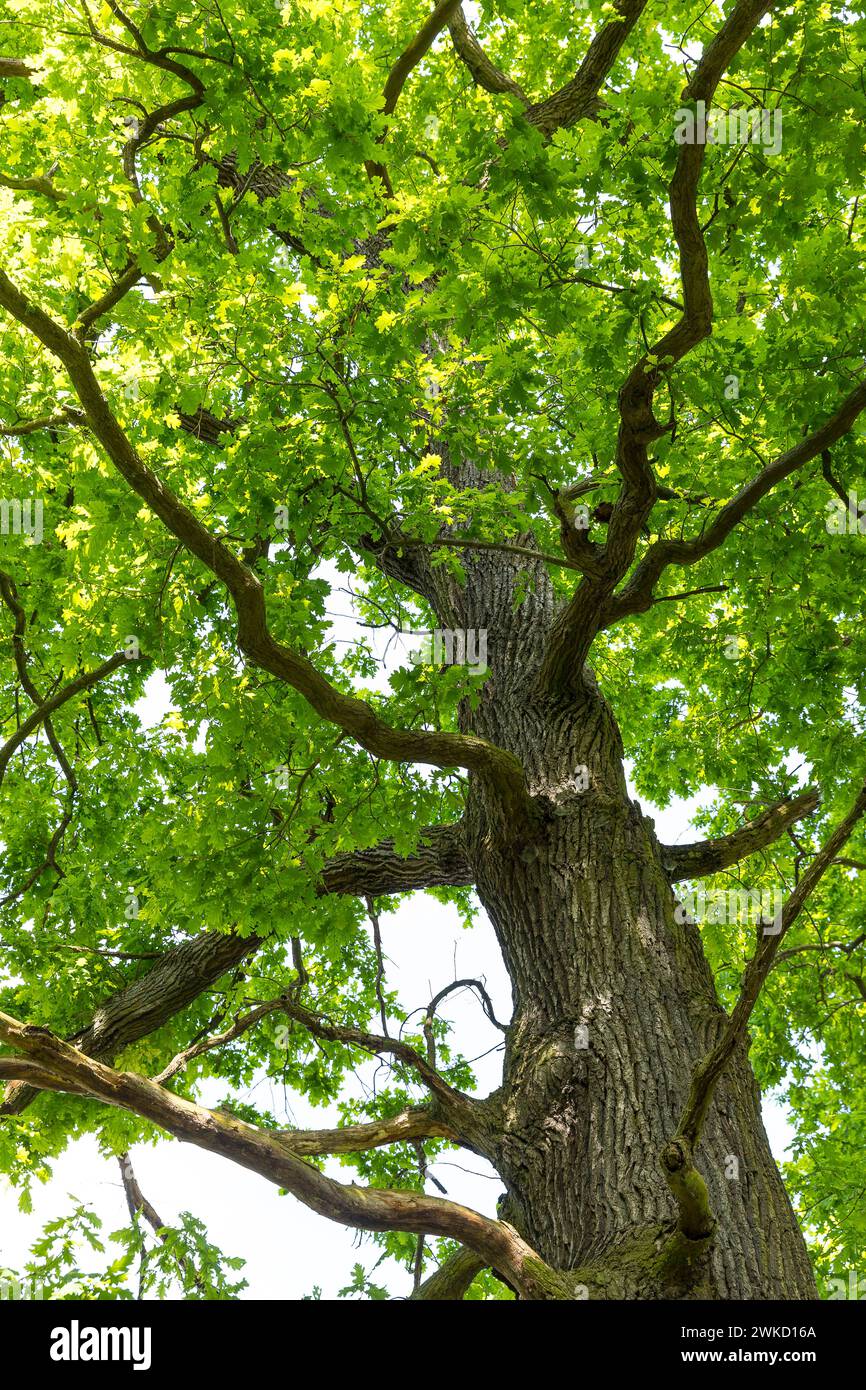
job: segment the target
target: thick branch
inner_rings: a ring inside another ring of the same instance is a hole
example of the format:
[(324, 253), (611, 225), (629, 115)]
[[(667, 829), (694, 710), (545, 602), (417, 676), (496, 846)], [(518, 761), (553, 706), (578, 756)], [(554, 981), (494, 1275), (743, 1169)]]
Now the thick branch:
[(435, 1106), (407, 1108), (393, 1117), (376, 1121), (320, 1130), (295, 1130), (282, 1132), (275, 1137), (294, 1154), (311, 1156), (355, 1153), (395, 1143), (434, 1137), (442, 1137), (459, 1143), (459, 1134), (438, 1115)]
[[(261, 946), (262, 938), (255, 935), (241, 937), (233, 933), (206, 932), (164, 953), (149, 972), (109, 997), (86, 1026), (71, 1038), (80, 1050), (101, 1060), (113, 1061), (123, 1049), (160, 1028)], [(396, 853), (390, 840), (366, 850), (338, 855), (324, 865), (319, 894), (343, 894), (363, 897), (471, 882), (459, 827), (445, 826), (427, 829), (417, 850), (405, 859)], [(35, 1098), (36, 1090), (30, 1085), (11, 1088), (0, 1108), (0, 1116), (20, 1113)]]
[(84, 1087), (76, 1087), (70, 1082), (62, 1082), (51, 1072), (44, 1067), (40, 1063), (16, 1054), (11, 1056), (0, 1056), (0, 1081), (16, 1084), (22, 1083), (35, 1094), (40, 1089), (68, 1092), (92, 1098), (92, 1093)]
[(531, 104), (519, 84), (495, 66), (488, 57), (465, 18), (460, 5), (449, 21), (449, 29), (455, 51), (470, 73), (477, 85), (491, 93), (512, 95), (526, 107)]
[(716, 873), (774, 842), (791, 825), (814, 812), (819, 805), (820, 795), (817, 790), (811, 790), (777, 803), (751, 822), (730, 834), (712, 840), (681, 845), (661, 847), (662, 860), (671, 882), (696, 878)]
[(412, 1301), (461, 1301), (477, 1275), (485, 1267), (484, 1262), (475, 1252), (462, 1246), (445, 1260), (443, 1264), (430, 1276), (424, 1281), (412, 1296)]
[(19, 59), (6, 57), (0, 57), (0, 79), (7, 77), (20, 77), (29, 79), (32, 75), (33, 71), (24, 61)]
[(466, 854), (462, 825), (445, 825), (427, 828), (416, 851), (405, 857), (397, 853), (392, 840), (386, 840), (369, 849), (340, 854), (328, 860), (323, 868), (321, 889), (323, 893), (374, 897), (441, 886), (471, 886), (474, 882), (474, 874)]
[(622, 46), (646, 6), (647, 0), (616, 0), (614, 7), (621, 17), (604, 25), (592, 40), (586, 55), (574, 79), (549, 97), (529, 107), (526, 113), (527, 119), (545, 135), (550, 136), (558, 129), (571, 127), (584, 117), (595, 114), (599, 107), (599, 91), (614, 64)]
[(40, 1063), (63, 1083), (87, 1090), (106, 1103), (118, 1105), (150, 1121), (177, 1138), (227, 1158), (273, 1182), (328, 1219), (364, 1230), (421, 1232), (455, 1239), (471, 1248), (528, 1299), (555, 1299), (569, 1297), (565, 1284), (510, 1227), (450, 1201), (412, 1191), (369, 1189), (342, 1185), (290, 1153), (280, 1139), (227, 1116), (204, 1109), (137, 1075), (118, 1072), (86, 1056), (43, 1029), (24, 1025), (5, 1014), (0, 1014), (0, 1041)]
[[(711, 332), (713, 306), (709, 281), (707, 252), (697, 208), (697, 191), (705, 156), (705, 142), (682, 143), (669, 193), (672, 228), (679, 252), (684, 310), (678, 321), (634, 366), (619, 393), (620, 426), (615, 459), (623, 482), (610, 519), (600, 576), (586, 574), (564, 613), (552, 628), (549, 648), (540, 676), (541, 689), (562, 693), (580, 680), (582, 668), (612, 592), (633, 561), (638, 538), (657, 498), (657, 486), (647, 448), (669, 428), (658, 424), (653, 413), (654, 391), (667, 372)], [(775, 0), (738, 0), (725, 23), (704, 51), (684, 94), (685, 100), (710, 103), (723, 72)], [(635, 10), (632, 24), (643, 6), (628, 7)]]
[(386, 81), (383, 93), (384, 99), (383, 114), (389, 115), (394, 111), (408, 76), (426, 54), (440, 32), (447, 26), (455, 11), (459, 9), (460, 0), (439, 0), (431, 15), (395, 63)]

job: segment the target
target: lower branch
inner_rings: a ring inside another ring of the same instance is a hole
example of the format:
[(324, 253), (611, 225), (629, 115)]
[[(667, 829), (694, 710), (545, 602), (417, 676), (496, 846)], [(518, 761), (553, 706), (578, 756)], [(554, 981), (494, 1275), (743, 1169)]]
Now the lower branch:
[[(480, 1113), (484, 1103), (472, 1099), (451, 1086), (424, 1057), (408, 1044), (398, 1039), (368, 1033), (353, 1027), (331, 1024), (284, 995), (279, 1002), (280, 1010), (316, 1037), (358, 1047), (377, 1055), (390, 1055), (416, 1071), (421, 1081), (446, 1109), (446, 1114), (452, 1112), (468, 1119), (476, 1110)], [(471, 1124), (473, 1130), (477, 1125)]]
[[(263, 945), (261, 936), (240, 937), (232, 933), (205, 932), (161, 955), (152, 969), (109, 997), (86, 1026), (70, 1039), (80, 1050), (100, 1060), (112, 1062), (122, 1050), (161, 1027)], [(396, 853), (390, 840), (366, 850), (336, 855), (323, 866), (320, 894), (381, 895), (443, 885), (464, 885), (472, 881), (464, 850), (461, 827), (447, 825), (425, 829), (416, 852), (404, 858)], [(0, 1106), (0, 1117), (21, 1113), (37, 1095), (36, 1084), (11, 1086)]]
[[(119, 1166), (130, 1216), (134, 1220), (139, 1211), (161, 1243), (167, 1244), (169, 1239), (168, 1229), (141, 1189), (137, 1179), (128, 1152), (118, 1156)], [(196, 1268), (179, 1252), (175, 1258), (182, 1279), (189, 1285), (193, 1284), (203, 1293), (204, 1283)]]
[(459, 1135), (439, 1117), (437, 1106), (433, 1105), (408, 1108), (392, 1117), (371, 1122), (320, 1130), (290, 1130), (274, 1135), (293, 1154), (310, 1156), (347, 1154), (360, 1152), (394, 1143), (437, 1137), (459, 1142)]
[(461, 1301), (475, 1278), (485, 1266), (483, 1259), (473, 1251), (465, 1247), (461, 1247), (444, 1261), (438, 1269), (422, 1283), (412, 1296), (412, 1301)]
[(710, 1208), (709, 1196), (705, 1181), (693, 1164), (691, 1148), (685, 1139), (678, 1136), (669, 1142), (662, 1151), (661, 1160), (662, 1171), (676, 1200), (679, 1211), (679, 1229), (685, 1237), (691, 1240), (705, 1239), (713, 1234), (716, 1224)]
[(27, 1026), (0, 1012), (0, 1041), (50, 1071), (60, 1085), (71, 1083), (70, 1089), (83, 1089), (107, 1103), (117, 1105), (153, 1123), (175, 1137), (222, 1156), (270, 1180), (328, 1219), (366, 1231), (404, 1231), (455, 1239), (466, 1245), (517, 1289), (521, 1297), (530, 1300), (567, 1299), (570, 1295), (567, 1280), (544, 1263), (511, 1227), (451, 1201), (413, 1191), (362, 1188), (342, 1185), (288, 1151), (281, 1139), (228, 1116), (206, 1110), (135, 1074), (119, 1072), (90, 1058), (42, 1028)]
[(662, 1167), (679, 1209), (679, 1229), (685, 1235), (707, 1223), (711, 1216), (704, 1182), (692, 1162), (718, 1081), (737, 1050), (748, 1046), (747, 1025), (764, 983), (777, 957), (779, 945), (802, 911), (809, 898), (866, 811), (866, 785), (865, 781), (851, 809), (825, 842), (786, 901), (777, 931), (764, 929), (754, 954), (746, 968), (739, 997), (717, 1044), (695, 1068), (688, 1098), (676, 1132), (662, 1152)]

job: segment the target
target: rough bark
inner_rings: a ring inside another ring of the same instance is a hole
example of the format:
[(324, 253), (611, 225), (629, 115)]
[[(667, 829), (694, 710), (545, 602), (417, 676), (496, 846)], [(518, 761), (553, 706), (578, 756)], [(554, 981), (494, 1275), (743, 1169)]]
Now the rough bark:
[[(676, 1210), (660, 1160), (686, 1103), (694, 1067), (718, 1039), (725, 1022), (696, 926), (675, 921), (675, 901), (652, 824), (626, 793), (622, 741), (613, 715), (588, 669), (575, 697), (539, 703), (535, 678), (555, 609), (544, 566), (501, 556), (467, 559), (468, 584), (463, 592), (442, 583), (440, 618), (456, 626), (487, 627), (490, 674), (476, 714), (464, 713), (464, 727), (520, 756), (531, 792), (548, 807), (544, 832), (531, 852), (518, 857), (499, 834), (484, 785), (472, 778), (467, 815), (467, 840), (478, 892), (493, 924), (513, 985), (515, 1014), (508, 1032), (504, 1079), (488, 1154), (507, 1186), (510, 1222), (553, 1268), (577, 1272), (591, 1298), (808, 1298), (817, 1296), (805, 1247), (762, 1127), (759, 1090), (742, 1047), (719, 1084), (702, 1141), (699, 1160), (717, 1225), (709, 1239), (688, 1240), (675, 1231)], [(522, 606), (512, 613), (512, 586), (520, 566), (533, 571), (534, 584)], [(588, 769), (589, 787), (579, 790), (581, 768)]]

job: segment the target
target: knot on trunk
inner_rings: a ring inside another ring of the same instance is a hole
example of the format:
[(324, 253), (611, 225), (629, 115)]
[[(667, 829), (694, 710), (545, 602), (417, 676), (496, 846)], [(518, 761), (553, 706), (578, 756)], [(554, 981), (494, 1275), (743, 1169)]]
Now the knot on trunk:
[(665, 1145), (660, 1156), (662, 1170), (679, 1209), (678, 1229), (687, 1239), (695, 1241), (706, 1240), (714, 1234), (716, 1223), (710, 1208), (708, 1191), (705, 1181), (693, 1164), (691, 1144), (682, 1136), (676, 1136)]

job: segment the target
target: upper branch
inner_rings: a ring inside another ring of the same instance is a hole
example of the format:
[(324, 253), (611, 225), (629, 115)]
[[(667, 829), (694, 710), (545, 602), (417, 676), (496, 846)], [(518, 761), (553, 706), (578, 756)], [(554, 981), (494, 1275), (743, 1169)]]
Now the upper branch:
[(489, 92), (512, 95), (526, 107), (530, 105), (529, 99), (517, 83), (493, 64), (481, 46), (463, 14), (462, 8), (459, 4), (449, 23), (449, 29), (455, 51), (470, 73), (477, 84)]
[[(123, 169), (130, 186), (133, 201), (140, 207), (145, 201), (140, 188), (136, 158), (142, 148), (166, 122), (185, 112), (197, 109), (205, 99), (206, 89), (198, 74), (187, 65), (170, 56), (168, 50), (153, 50), (147, 44), (140, 29), (114, 0), (107, 0), (108, 7), (133, 40), (133, 45), (119, 42), (97, 28), (85, 3), (85, 17), (90, 35), (102, 47), (136, 59), (180, 79), (190, 90), (184, 95), (164, 102), (133, 124), (133, 133), (124, 145), (122, 157)], [(75, 335), (83, 341), (95, 334), (98, 321), (121, 301), (145, 276), (136, 257), (131, 257), (127, 265), (106, 291), (80, 313), (75, 326)], [(173, 249), (173, 238), (152, 210), (145, 219), (154, 239), (153, 256), (157, 263), (164, 261)], [(157, 289), (159, 283), (152, 277), (148, 277)]]
[(359, 850), (333, 856), (323, 866), (320, 891), (329, 894), (350, 894), (356, 896), (378, 896), (440, 886), (471, 886), (474, 882), (474, 872), (467, 857), (462, 825), (443, 825), (426, 828), (416, 850), (404, 857), (397, 853), (392, 840), (385, 840), (367, 850)]
[[(460, 4), (460, 0), (439, 0), (430, 16), (400, 56), (388, 75), (383, 92), (384, 103), (380, 112), (387, 116), (393, 113), (408, 76), (426, 54), (439, 33), (444, 29)], [(369, 159), (364, 162), (368, 177), (379, 179), (389, 197), (393, 195), (393, 189), (386, 165), (379, 161)], [(378, 143), (383, 143), (385, 131), (378, 138)]]
[[(659, 492), (647, 448), (670, 428), (657, 422), (653, 408), (655, 392), (666, 373), (711, 332), (713, 310), (706, 246), (698, 214), (697, 193), (705, 157), (706, 141), (681, 144), (669, 192), (671, 223), (678, 249), (683, 293), (683, 311), (677, 322), (635, 364), (619, 392), (620, 422), (615, 459), (623, 482), (610, 518), (606, 544), (595, 560), (595, 572), (585, 574), (568, 607), (553, 626), (549, 648), (539, 677), (542, 690), (562, 694), (580, 680), (582, 669), (612, 592), (633, 562), (639, 536)], [(684, 93), (684, 100), (709, 103), (728, 65), (776, 0), (738, 0), (724, 24), (704, 50)]]
[[(681, 144), (669, 191), (670, 222), (678, 250), (683, 302), (681, 317), (634, 366), (619, 393), (620, 426), (616, 460), (623, 478), (622, 490), (613, 513), (608, 534), (608, 548), (612, 553), (618, 581), (633, 559), (635, 543), (658, 493), (646, 447), (668, 429), (656, 421), (653, 409), (654, 394), (664, 375), (712, 332), (713, 307), (707, 251), (697, 207), (698, 188), (705, 160), (706, 139)], [(710, 104), (725, 70), (761, 20), (778, 0), (738, 0), (725, 23), (705, 49), (683, 94), (683, 100)]]
[(0, 57), (0, 78), (7, 77), (19, 77), (29, 79), (33, 74), (33, 69), (30, 68), (25, 61), (16, 58), (4, 57)]
[(777, 803), (751, 822), (728, 835), (706, 841), (674, 846), (661, 846), (662, 860), (671, 882), (710, 875), (725, 869), (778, 839), (790, 825), (813, 813), (819, 805), (820, 795), (816, 789), (807, 791)]
[(552, 95), (530, 106), (526, 113), (527, 120), (548, 137), (558, 129), (571, 127), (583, 118), (596, 112), (600, 104), (598, 94), (624, 43), (646, 6), (648, 0), (617, 0), (614, 6), (620, 17), (605, 24), (593, 38), (585, 57), (573, 79)]
[(613, 596), (603, 611), (601, 626), (608, 627), (628, 615), (644, 612), (653, 604), (655, 586), (664, 570), (671, 564), (687, 566), (695, 563), (720, 546), (739, 522), (781, 481), (801, 468), (846, 434), (866, 407), (866, 379), (852, 391), (839, 408), (820, 429), (774, 460), (756, 475), (722, 508), (700, 536), (687, 540), (663, 539), (651, 545), (621, 591)]
[(475, 736), (446, 732), (416, 732), (395, 728), (380, 718), (368, 702), (340, 692), (303, 655), (275, 640), (268, 625), (263, 588), (255, 574), (199, 520), (142, 460), (110, 408), (96, 378), (85, 348), (59, 324), (33, 303), (0, 270), (0, 304), (30, 332), (66, 367), (90, 426), (120, 474), (166, 526), (229, 590), (237, 614), (237, 644), (247, 658), (297, 690), (322, 718), (340, 727), (375, 756), (397, 761), (425, 763), (444, 768), (462, 767), (486, 779), (498, 796), (505, 821), (512, 823), (517, 837), (531, 838), (537, 814), (526, 792), (521, 765), (514, 755)]
[(460, 5), (460, 0), (439, 0), (432, 13), (394, 65), (386, 81), (383, 93), (384, 99), (383, 114), (388, 115), (394, 111), (408, 76), (426, 54), (440, 32), (445, 28)]
[(81, 413), (70, 408), (65, 408), (61, 414), (54, 416), (46, 416), (22, 421), (9, 425), (0, 425), (0, 437), (20, 438), (45, 429), (50, 430), (56, 430), (73, 425), (80, 425), (85, 421)]

